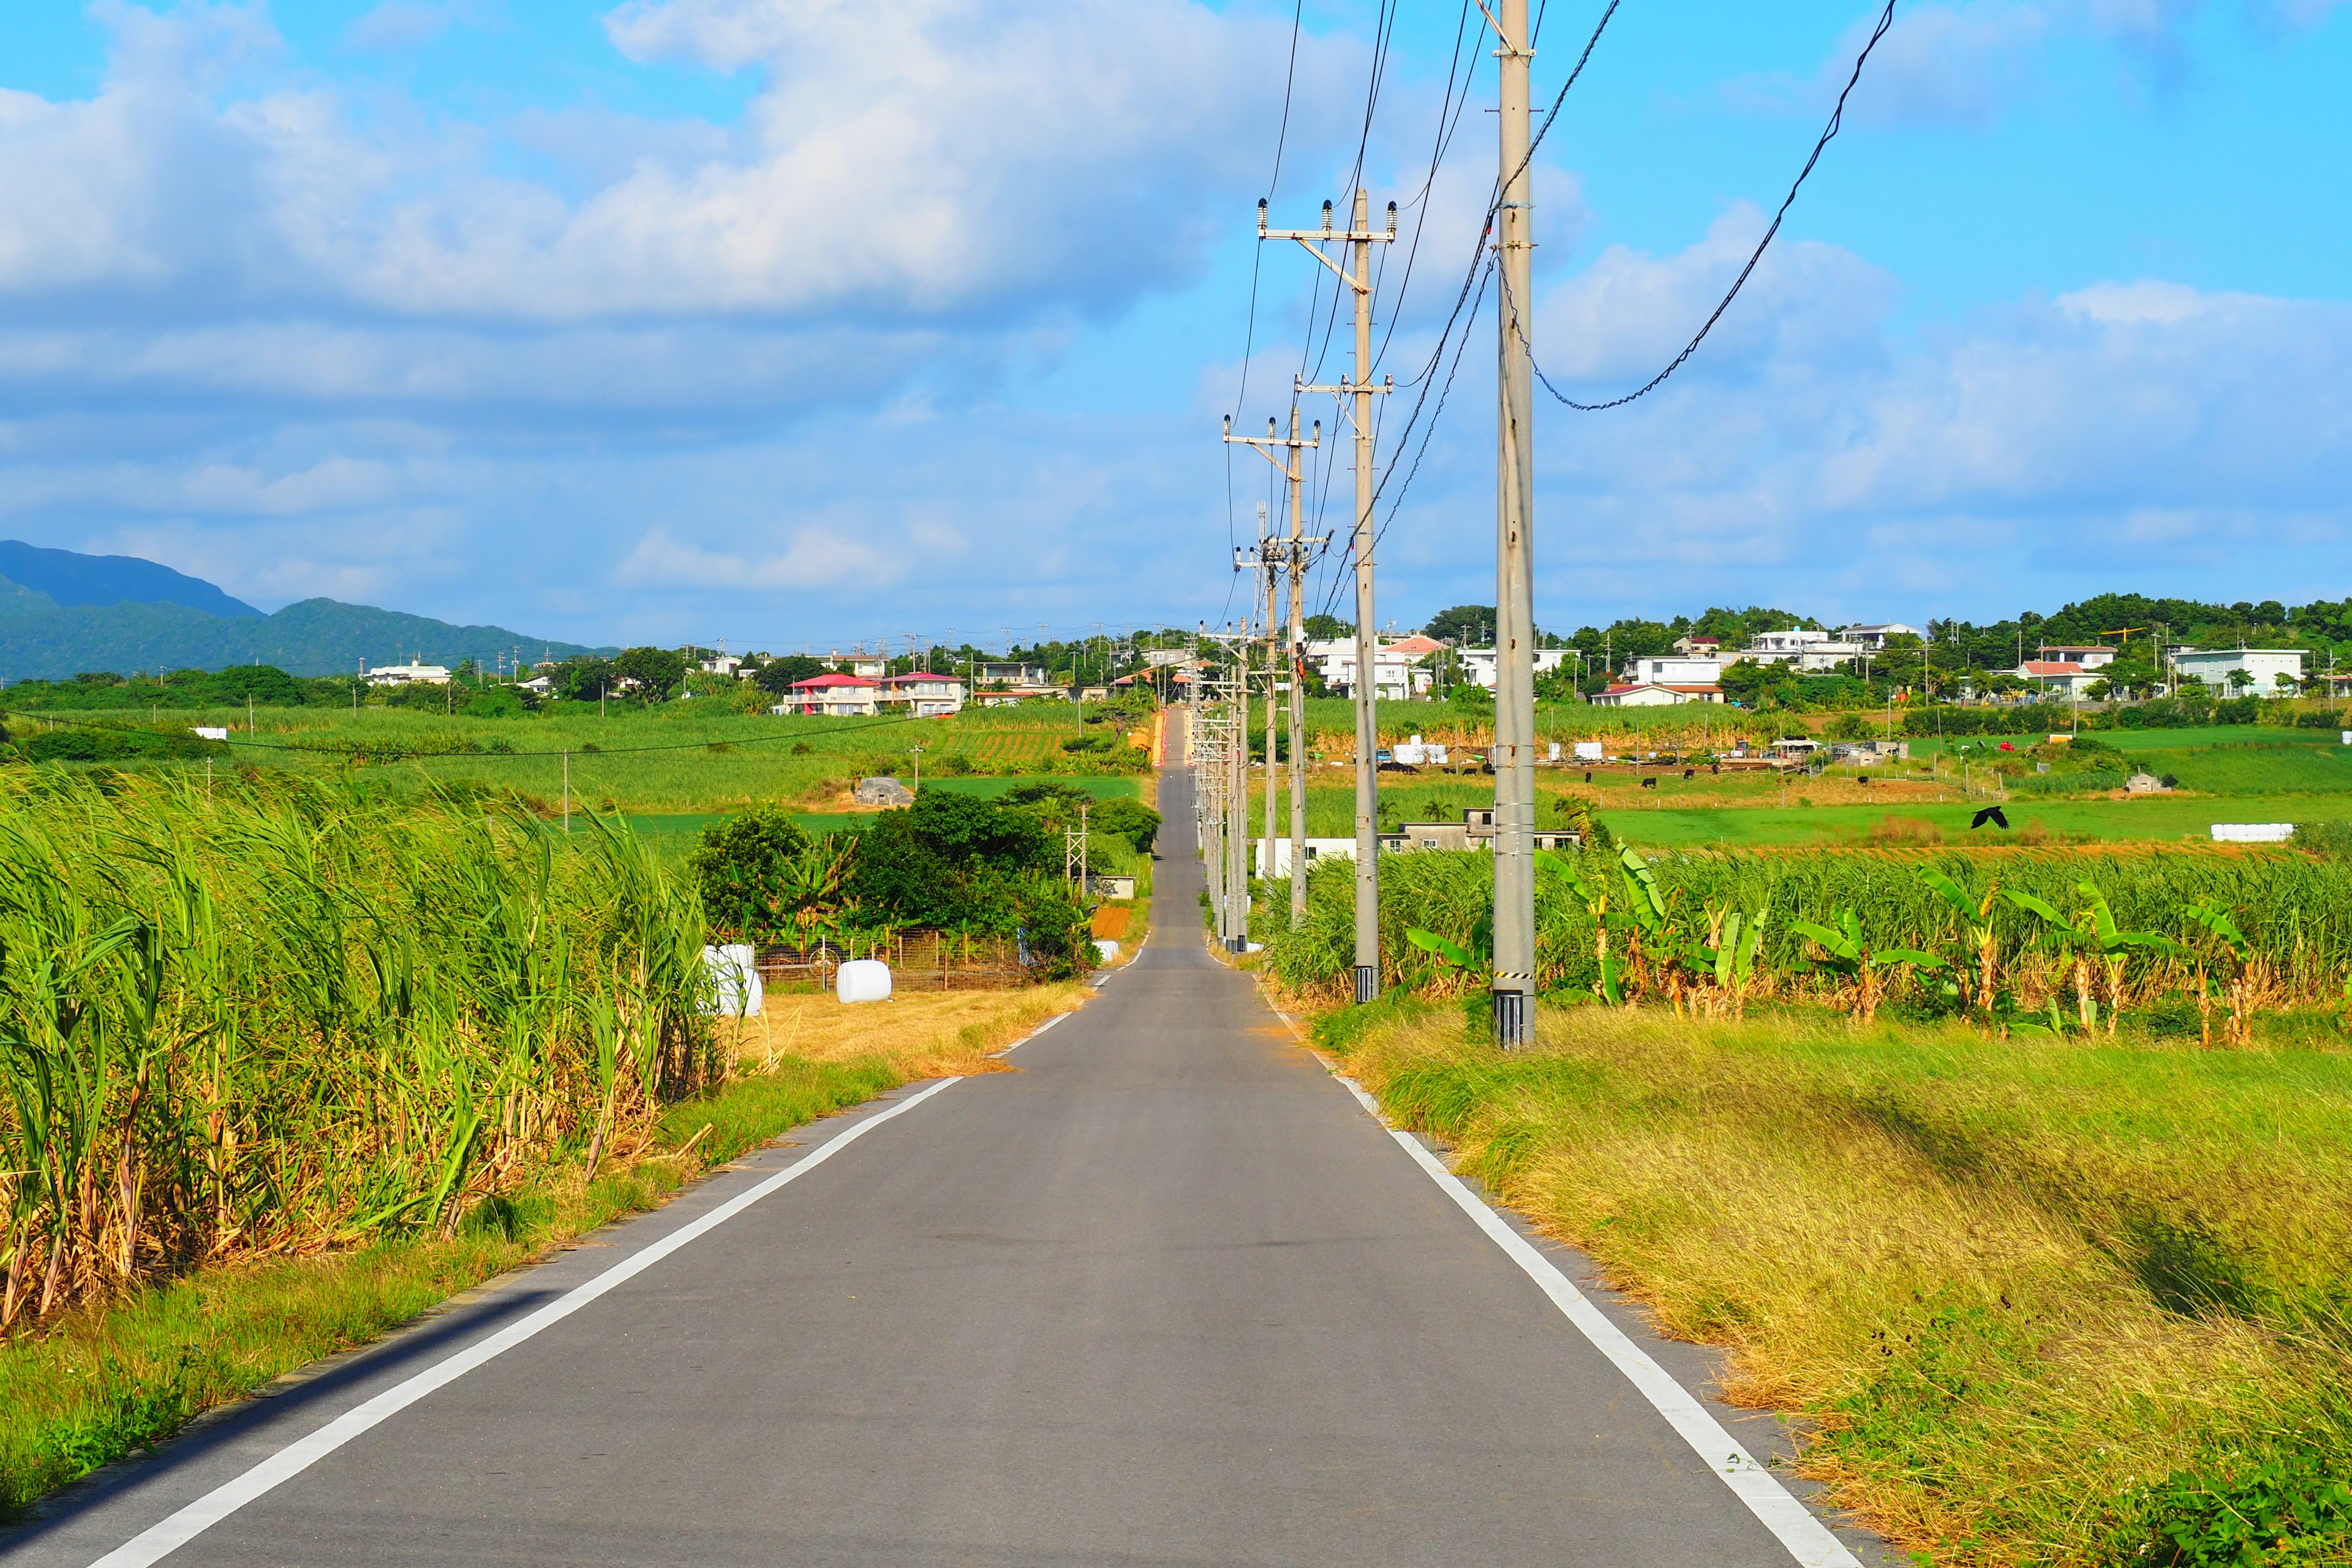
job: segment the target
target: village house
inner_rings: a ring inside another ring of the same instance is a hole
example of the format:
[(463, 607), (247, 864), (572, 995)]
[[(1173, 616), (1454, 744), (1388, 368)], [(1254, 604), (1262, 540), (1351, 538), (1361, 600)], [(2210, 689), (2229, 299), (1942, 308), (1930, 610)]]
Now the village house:
[(387, 687), (418, 683), (446, 685), (452, 677), (448, 668), (412, 661), (408, 663), (370, 668), (363, 664), (361, 672), (362, 678), (369, 686)]
[[(1400, 700), (1425, 694), (1431, 688), (1433, 672), (1423, 664), (1429, 655), (1441, 651), (1445, 645), (1418, 633), (1400, 639), (1375, 642), (1373, 686), (1378, 700)], [(1352, 696), (1357, 686), (1357, 646), (1352, 637), (1307, 642), (1305, 657), (1316, 665), (1324, 683), (1336, 693)]]
[(1719, 703), (1724, 700), (1720, 686), (1710, 684), (1673, 685), (1653, 682), (1622, 682), (1612, 684), (1590, 699), (1593, 705), (1610, 707), (1658, 707), (1694, 703)]
[(2272, 696), (2281, 690), (2277, 678), (2284, 675), (2299, 687), (2304, 679), (2305, 650), (2240, 647), (2233, 649), (2202, 650), (2184, 647), (2172, 651), (2168, 661), (2177, 678), (2200, 679), (2208, 689), (2221, 695), (2232, 695), (2240, 687), (2231, 679), (2233, 673), (2242, 670), (2252, 680), (2242, 689), (2251, 694)]
[[(1465, 679), (1491, 692), (1498, 689), (1498, 654), (1495, 647), (1461, 647), (1455, 651)], [(1539, 676), (1557, 670), (1575, 654), (1573, 648), (1537, 649), (1532, 656), (1535, 673)]]
[(830, 672), (793, 684), (791, 700), (771, 710), (839, 717), (856, 716), (871, 717), (877, 713), (883, 688), (878, 680)]
[(957, 676), (917, 672), (886, 679), (879, 681), (881, 703), (895, 707), (902, 706), (915, 717), (948, 716), (959, 712), (964, 704), (966, 692), (964, 682)]

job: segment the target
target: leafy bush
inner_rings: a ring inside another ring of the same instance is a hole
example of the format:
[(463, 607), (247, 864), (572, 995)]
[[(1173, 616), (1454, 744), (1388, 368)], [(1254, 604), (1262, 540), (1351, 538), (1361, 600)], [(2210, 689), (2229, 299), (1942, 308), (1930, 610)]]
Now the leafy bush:
[(1095, 831), (1123, 838), (1139, 854), (1149, 854), (1163, 822), (1160, 814), (1132, 798), (1118, 798), (1096, 804), (1090, 814), (1090, 825)]
[(2148, 1487), (2135, 1499), (2144, 1535), (2116, 1554), (2123, 1562), (2168, 1568), (2286, 1568), (2343, 1560), (2352, 1545), (2352, 1459), (2315, 1439), (2254, 1456), (2232, 1454), (2221, 1457), (2210, 1469), (2177, 1472), (2159, 1484)]
[(1048, 837), (1043, 824), (1030, 813), (975, 795), (925, 787), (912, 805), (881, 813), (862, 838), (850, 889), (865, 919), (950, 930), (984, 931), (1008, 934), (1022, 924), (1021, 889), (1026, 875), (1048, 866)]
[(768, 804), (704, 826), (688, 865), (711, 920), (733, 932), (769, 931), (777, 929), (791, 908), (794, 862), (809, 845), (809, 835), (779, 808)]
[(225, 758), (229, 754), (227, 746), (184, 732), (76, 726), (42, 731), (21, 737), (18, 743), (29, 761), (84, 763), (196, 759), (209, 756)]

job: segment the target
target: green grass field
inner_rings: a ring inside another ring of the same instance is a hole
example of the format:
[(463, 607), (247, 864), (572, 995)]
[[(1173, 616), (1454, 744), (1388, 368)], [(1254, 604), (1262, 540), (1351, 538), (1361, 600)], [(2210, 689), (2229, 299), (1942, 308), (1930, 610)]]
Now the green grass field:
[[(231, 753), (237, 762), (356, 776), (400, 792), (457, 781), (511, 790), (559, 810), (568, 791), (572, 808), (656, 816), (719, 813), (768, 800), (818, 811), (856, 778), (876, 773), (911, 778), (919, 744), (926, 780), (938, 780), (950, 758), (979, 769), (1033, 776), (1063, 755), (1062, 743), (1091, 730), (1073, 705), (971, 711), (949, 719), (843, 719), (746, 713), (707, 701), (614, 709), (601, 716), (593, 706), (562, 704), (536, 715), (487, 720), (386, 708), (260, 710), (249, 733), (243, 710), (186, 711), (161, 718), (172, 725), (231, 727)], [(15, 731), (30, 734), (58, 715), (29, 720), (10, 716)], [(957, 782), (983, 789), (1011, 787), (1016, 779), (983, 777)], [(139, 714), (90, 715), (103, 728), (136, 723)]]

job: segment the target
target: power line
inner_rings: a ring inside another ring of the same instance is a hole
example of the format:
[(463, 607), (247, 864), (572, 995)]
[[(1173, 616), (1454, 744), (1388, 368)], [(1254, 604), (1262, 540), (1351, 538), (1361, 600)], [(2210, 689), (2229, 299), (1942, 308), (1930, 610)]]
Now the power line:
[[(1579, 402), (1558, 391), (1537, 365), (1536, 376), (1555, 399), (1572, 409), (1591, 413), (1623, 406), (1652, 392), (1690, 359), (1740, 292), (1779, 230), (1805, 180), (1810, 176), (1830, 141), (1838, 133), (1848, 98), (1859, 80), (1867, 58), (1892, 26), (1896, 0), (1889, 0), (1856, 59), (1847, 83), (1839, 95), (1832, 114), (1765, 233), (1729, 289), (1693, 338), (1672, 361), (1646, 383), (1629, 394), (1595, 405)], [(1520, 341), (1527, 342), (1524, 329), (1519, 330)]]

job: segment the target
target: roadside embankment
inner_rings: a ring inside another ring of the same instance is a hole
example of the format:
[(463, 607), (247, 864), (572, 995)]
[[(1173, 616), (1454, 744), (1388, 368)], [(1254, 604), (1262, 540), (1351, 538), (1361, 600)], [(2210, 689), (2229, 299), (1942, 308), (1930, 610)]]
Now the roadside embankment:
[(1858, 1025), (1832, 1015), (1790, 1012), (1711, 1024), (1657, 1011), (1578, 1007), (1541, 1012), (1537, 1047), (1507, 1057), (1486, 1044), (1455, 1005), (1402, 1003), (1323, 1014), (1314, 1031), (1397, 1121), (1450, 1142), (1464, 1169), (1546, 1229), (1586, 1249), (1674, 1333), (1729, 1347), (1728, 1396), (1805, 1419), (1804, 1468), (1874, 1523), (1936, 1564), (2305, 1564), (2352, 1562), (2352, 1055), (2324, 1049), (2204, 1051), (2190, 1044), (1994, 1041), (1963, 1025)]

